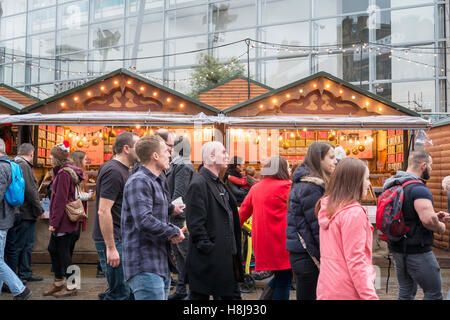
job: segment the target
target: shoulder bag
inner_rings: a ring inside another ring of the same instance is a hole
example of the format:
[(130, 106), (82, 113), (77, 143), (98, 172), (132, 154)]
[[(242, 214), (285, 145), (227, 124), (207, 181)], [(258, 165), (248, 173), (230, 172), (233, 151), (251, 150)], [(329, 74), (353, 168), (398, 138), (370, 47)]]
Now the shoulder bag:
[(85, 219), (88, 217), (87, 216), (84, 209), (83, 204), (80, 198), (81, 191), (79, 190), (80, 188), (79, 184), (75, 186), (75, 199), (77, 200), (67, 203), (65, 207), (65, 211), (68, 217), (71, 222), (76, 222), (80, 220), (81, 219)]

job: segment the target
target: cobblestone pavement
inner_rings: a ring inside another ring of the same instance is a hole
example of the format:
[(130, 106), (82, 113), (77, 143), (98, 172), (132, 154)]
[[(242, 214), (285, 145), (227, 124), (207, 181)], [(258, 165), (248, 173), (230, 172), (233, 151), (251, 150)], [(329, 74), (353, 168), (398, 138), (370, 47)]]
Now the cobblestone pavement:
[[(81, 272), (81, 288), (78, 292), (77, 296), (65, 298), (58, 298), (60, 300), (98, 300), (98, 293), (102, 292), (107, 288), (107, 284), (105, 278), (96, 278), (96, 265), (85, 264), (80, 266)], [(34, 274), (45, 278), (40, 282), (30, 282), (26, 285), (34, 292), (30, 300), (58, 300), (54, 297), (45, 297), (41, 294), (52, 284), (52, 274), (50, 271), (50, 265), (42, 264), (37, 264), (33, 266)], [(377, 294), (381, 300), (397, 300), (398, 287), (394, 268), (391, 268), (391, 273), (389, 281), (388, 293), (386, 295), (386, 288), (387, 268), (381, 268), (381, 275), (380, 288), (377, 288)], [(241, 294), (244, 300), (257, 300), (261, 294), (264, 286), (270, 279), (264, 279), (266, 280), (256, 281), (256, 288), (254, 292)], [(443, 295), (445, 300), (450, 289), (450, 269), (441, 269)], [(2, 293), (0, 300), (10, 300), (13, 298), (12, 294)], [(296, 300), (296, 290), (291, 290), (290, 295), (290, 300)], [(416, 299), (419, 300), (423, 298), (423, 291), (419, 288)]]

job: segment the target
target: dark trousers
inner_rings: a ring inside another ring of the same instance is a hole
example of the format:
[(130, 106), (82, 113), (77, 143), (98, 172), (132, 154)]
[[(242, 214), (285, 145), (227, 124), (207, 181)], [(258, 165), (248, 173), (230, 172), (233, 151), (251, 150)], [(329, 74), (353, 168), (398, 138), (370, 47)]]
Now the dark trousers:
[(289, 256), (291, 265), (293, 271), (296, 276), (296, 296), (297, 300), (316, 300), (316, 290), (319, 273), (319, 271), (311, 258), (308, 253), (298, 253), (290, 252)]
[(21, 222), (21, 217), (16, 215), (13, 226), (8, 230), (7, 235), (5, 246), (4, 257), (6, 263), (13, 272), (17, 274), (17, 269), (19, 262), (19, 253), (16, 244), (18, 236), (17, 235), (17, 231)]
[(83, 226), (82, 223), (79, 223), (78, 229), (72, 233), (72, 237), (70, 247), (70, 254), (72, 258), (76, 242), (79, 240), (81, 234), (81, 230)]
[(175, 257), (176, 263), (176, 267), (178, 271), (178, 279), (176, 283), (176, 293), (181, 294), (187, 294), (186, 283), (186, 276), (185, 267), (189, 241), (187, 233), (185, 233), (185, 239), (181, 243), (175, 244), (170, 244)]
[(72, 233), (68, 233), (62, 236), (57, 236), (53, 233), (51, 234), (48, 250), (50, 254), (52, 265), (52, 269), (55, 275), (55, 279), (62, 279), (69, 276), (71, 276), (67, 274), (67, 269), (72, 263), (72, 259), (70, 250), (73, 236)]
[(266, 284), (274, 290), (272, 300), (289, 300), (290, 293), (290, 289), (292, 282), (292, 269), (282, 270), (274, 271), (274, 275), (273, 279)]
[(32, 249), (34, 245), (36, 233), (36, 220), (22, 220), (17, 229), (17, 234), (16, 247), (18, 255), (18, 274), (19, 278), (24, 279), (28, 279), (33, 275), (31, 267), (31, 263)]

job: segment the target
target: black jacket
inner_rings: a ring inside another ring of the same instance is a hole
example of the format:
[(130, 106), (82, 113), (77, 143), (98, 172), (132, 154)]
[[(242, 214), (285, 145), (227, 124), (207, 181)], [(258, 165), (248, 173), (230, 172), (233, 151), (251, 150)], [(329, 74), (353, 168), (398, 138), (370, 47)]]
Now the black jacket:
[(225, 187), (229, 195), (229, 206), (232, 210), (234, 239), (231, 236), (231, 232), (226, 205), (207, 169), (203, 167), (200, 172), (194, 176), (186, 194), (186, 217), (187, 227), (190, 233), (189, 248), (186, 260), (186, 266), (187, 280), (192, 291), (203, 294), (223, 296), (234, 296), (235, 275), (234, 262), (232, 256), (232, 245), (231, 241), (235, 241), (238, 261), (237, 265), (238, 281), (243, 281), (243, 268), (241, 263), (241, 227), (236, 202), (229, 189)]
[[(172, 160), (170, 169), (167, 174), (167, 179), (170, 195), (171, 200), (175, 200), (181, 196), (185, 204), (185, 195), (187, 191), (189, 185), (195, 172), (195, 169), (191, 162), (187, 158), (177, 157)], [(170, 216), (170, 222), (174, 223), (179, 227), (183, 227), (185, 219), (185, 212), (174, 216)]]
[(295, 172), (293, 176), (293, 182), (289, 197), (287, 219), (286, 240), (286, 248), (289, 252), (306, 253), (300, 242), (297, 232), (301, 235), (304, 240), (310, 254), (320, 260), (319, 230), (319, 226), (317, 218), (315, 214), (315, 207), (318, 200), (323, 196), (325, 189), (323, 180), (321, 179), (309, 176), (310, 172), (306, 165), (302, 164)]
[(25, 189), (24, 202), (21, 206), (16, 208), (16, 214), (20, 215), (22, 220), (36, 220), (44, 211), (41, 205), (39, 197), (38, 188), (38, 184), (32, 170), (32, 165), (27, 161), (18, 155), (14, 160), (15, 163), (19, 164), (22, 170), (23, 175), (25, 182)]

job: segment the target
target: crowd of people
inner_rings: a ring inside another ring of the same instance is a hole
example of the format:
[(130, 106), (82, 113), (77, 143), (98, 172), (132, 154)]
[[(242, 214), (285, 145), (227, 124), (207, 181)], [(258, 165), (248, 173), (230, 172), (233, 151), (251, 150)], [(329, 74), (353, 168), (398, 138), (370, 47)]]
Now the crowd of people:
[[(98, 296), (104, 300), (210, 300), (241, 300), (239, 284), (244, 278), (241, 237), (242, 225), (252, 216), (252, 243), (256, 272), (271, 271), (273, 276), (261, 293), (262, 300), (288, 300), (294, 279), (297, 300), (378, 299), (375, 287), (376, 274), (372, 261), (372, 243), (374, 229), (360, 200), (366, 196), (370, 185), (369, 170), (365, 162), (355, 158), (345, 158), (339, 149), (327, 142), (315, 142), (309, 147), (303, 162), (291, 170), (288, 160), (278, 155), (264, 161), (258, 179), (254, 167), (245, 165), (241, 157), (234, 157), (231, 162), (223, 143), (215, 141), (205, 143), (201, 149), (202, 163), (198, 171), (192, 166), (189, 140), (161, 128), (155, 134), (141, 137), (132, 132), (123, 132), (116, 137), (112, 159), (100, 166), (96, 183), (93, 239), (101, 268), (106, 276), (108, 290)], [(424, 299), (442, 299), (442, 283), (439, 266), (431, 248), (434, 232), (443, 233), (448, 213), (434, 211), (432, 195), (424, 183), (431, 175), (432, 157), (422, 149), (410, 153), (406, 172), (400, 171), (386, 182), (384, 189), (409, 180), (420, 180), (405, 187), (403, 211), (410, 233), (399, 241), (388, 241), (389, 251), (393, 255), (399, 287), (399, 299), (414, 299), (418, 285), (424, 290)], [(29, 281), (42, 281), (31, 271), (31, 250), (35, 241), (36, 221), (43, 213), (38, 191), (38, 185), (32, 171), (34, 147), (27, 143), (22, 144), (14, 161), (21, 166), (26, 184), (24, 204), (14, 209), (5, 199), (6, 190), (11, 181), (11, 171), (7, 159), (4, 142), (0, 140), (0, 285), (13, 294), (15, 299), (28, 299), (33, 292), (23, 284)], [(86, 225), (86, 220), (72, 221), (66, 212), (66, 204), (80, 199), (87, 211), (86, 201), (92, 198), (93, 192), (86, 192), (85, 154), (80, 151), (71, 152), (68, 144), (60, 143), (51, 148), (52, 176), (49, 222), (50, 241), (48, 246), (54, 279), (44, 296), (64, 297), (76, 295), (77, 289), (67, 285), (75, 244)], [(174, 293), (169, 295), (173, 272), (178, 274)]]

